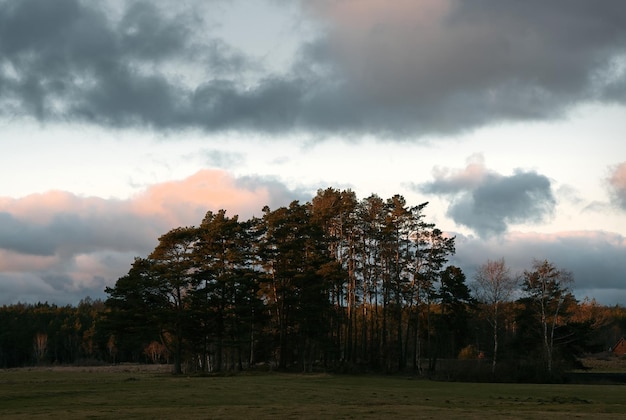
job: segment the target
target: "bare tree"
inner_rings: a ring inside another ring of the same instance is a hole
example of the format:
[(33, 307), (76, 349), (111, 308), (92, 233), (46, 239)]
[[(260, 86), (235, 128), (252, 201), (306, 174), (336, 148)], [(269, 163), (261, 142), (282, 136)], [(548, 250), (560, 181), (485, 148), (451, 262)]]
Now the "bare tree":
[(506, 265), (504, 258), (495, 261), (489, 260), (484, 264), (479, 267), (474, 277), (473, 287), (477, 300), (483, 308), (485, 316), (492, 329), (493, 346), (492, 373), (495, 373), (497, 358), (499, 339), (498, 335), (499, 325), (499, 320), (501, 316), (501, 308), (503, 304), (511, 300), (512, 295), (518, 284), (517, 279), (510, 274), (510, 270)]

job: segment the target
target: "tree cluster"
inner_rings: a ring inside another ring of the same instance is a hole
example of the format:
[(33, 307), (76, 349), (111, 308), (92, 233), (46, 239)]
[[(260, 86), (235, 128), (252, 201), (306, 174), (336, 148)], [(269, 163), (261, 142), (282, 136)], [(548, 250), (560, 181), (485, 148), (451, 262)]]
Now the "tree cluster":
[(109, 333), (97, 325), (105, 311), (104, 302), (85, 298), (76, 307), (51, 305), (47, 303), (38, 303), (34, 305), (20, 304), (0, 307), (0, 367), (10, 367), (57, 364), (72, 364), (98, 360), (109, 362), (116, 361), (106, 350)]
[[(264, 207), (262, 215), (243, 222), (223, 210), (207, 213), (199, 226), (175, 228), (161, 236), (155, 249), (146, 257), (136, 258), (128, 273), (106, 290), (109, 297), (103, 305), (100, 301), (92, 323), (95, 351), (75, 350), (72, 357), (51, 357), (51, 333), (44, 323), (23, 336), (31, 351), (17, 358), (0, 348), (0, 358), (6, 366), (44, 361), (71, 362), (81, 354), (107, 361), (173, 362), (175, 372), (219, 372), (259, 368), (307, 371), (317, 370), (394, 372), (409, 371), (432, 375), (458, 375), (461, 370), (476, 375), (487, 372), (494, 378), (499, 374), (517, 378), (536, 371), (551, 375), (582, 352), (602, 350), (622, 333), (626, 314), (619, 306), (610, 310), (591, 302), (577, 303), (570, 291), (571, 275), (547, 261), (535, 261), (529, 271), (512, 276), (503, 259), (484, 263), (469, 284), (462, 270), (448, 263), (455, 250), (455, 240), (424, 219), (426, 203), (410, 207), (399, 194), (385, 200), (375, 194), (359, 201), (353, 192), (327, 188), (303, 205), (297, 201), (275, 210)], [(82, 347), (90, 337), (73, 325)], [(35, 313), (34, 306), (25, 311)]]
[(136, 259), (127, 276), (120, 278), (114, 288), (107, 289), (110, 321), (119, 326), (119, 336), (144, 334), (155, 337), (167, 347), (179, 372), (185, 366), (204, 371), (240, 369), (264, 362), (280, 369), (295, 368), (310, 371), (313, 367), (362, 366), (390, 371), (404, 369), (409, 365), (418, 369), (424, 356), (430, 357), (432, 364), (437, 357), (454, 355), (462, 343), (470, 296), (462, 270), (447, 265), (448, 257), (454, 253), (454, 240), (423, 220), (424, 204), (409, 208), (401, 195), (384, 200), (374, 195), (359, 202), (353, 192), (328, 189), (320, 192), (310, 203), (292, 202), (289, 206), (272, 210), (264, 208), (262, 217), (244, 221), (226, 215), (226, 211), (208, 212), (200, 226), (176, 228), (162, 236), (157, 247), (148, 257)]

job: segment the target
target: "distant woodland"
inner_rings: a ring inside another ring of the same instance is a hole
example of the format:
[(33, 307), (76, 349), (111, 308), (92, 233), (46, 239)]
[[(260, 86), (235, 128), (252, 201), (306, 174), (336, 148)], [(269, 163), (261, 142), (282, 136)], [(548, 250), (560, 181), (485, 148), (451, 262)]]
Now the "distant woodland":
[(287, 207), (263, 209), (262, 217), (243, 221), (223, 210), (207, 213), (198, 226), (178, 227), (162, 235), (156, 248), (148, 256), (136, 258), (126, 275), (105, 291), (109, 297), (104, 301), (86, 298), (76, 306), (58, 306), (47, 303), (6, 305), (0, 308), (0, 367), (92, 363), (171, 363), (175, 373), (211, 373), (250, 370), (270, 370), (390, 373), (405, 372), (432, 377), (479, 380), (550, 380), (577, 365), (577, 357), (609, 350), (626, 332), (626, 308), (601, 306), (592, 300), (577, 301), (571, 293), (574, 280), (567, 270), (545, 260), (530, 261), (524, 273), (512, 273), (503, 259), (485, 254), (485, 262), (471, 278), (448, 262), (456, 250), (455, 241), (425, 219), (426, 203), (410, 207), (399, 194), (385, 200), (375, 194), (359, 201), (353, 192), (327, 188), (305, 204), (294, 201)]

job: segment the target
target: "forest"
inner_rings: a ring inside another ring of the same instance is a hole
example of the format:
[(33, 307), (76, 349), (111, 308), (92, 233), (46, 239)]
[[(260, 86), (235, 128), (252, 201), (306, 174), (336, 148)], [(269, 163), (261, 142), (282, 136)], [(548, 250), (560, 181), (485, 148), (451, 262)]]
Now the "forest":
[(523, 273), (512, 273), (504, 259), (489, 255), (471, 278), (449, 262), (456, 250), (455, 240), (427, 221), (425, 213), (428, 203), (410, 207), (400, 194), (385, 200), (374, 194), (360, 201), (352, 191), (327, 188), (303, 205), (298, 201), (274, 210), (263, 208), (262, 216), (240, 221), (237, 215), (228, 216), (226, 210), (208, 212), (198, 226), (178, 227), (163, 234), (154, 250), (147, 256), (137, 257), (126, 274), (105, 290), (108, 297), (104, 301), (85, 298), (76, 306), (59, 306), (47, 303), (6, 305), (0, 308), (0, 368), (38, 365), (104, 363), (172, 363), (174, 373), (219, 373), (252, 370), (273, 370), (307, 372), (386, 373), (408, 372), (433, 378), (525, 381), (552, 380), (571, 368), (580, 367), (579, 357), (609, 350), (626, 332), (626, 307), (606, 307), (589, 298), (577, 302), (572, 292), (574, 279), (569, 271), (546, 260), (532, 260)]

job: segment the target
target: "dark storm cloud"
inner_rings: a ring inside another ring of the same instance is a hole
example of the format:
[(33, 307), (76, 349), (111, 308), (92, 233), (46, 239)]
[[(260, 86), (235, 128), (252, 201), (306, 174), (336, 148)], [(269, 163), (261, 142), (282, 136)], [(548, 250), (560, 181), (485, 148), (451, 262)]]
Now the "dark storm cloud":
[(443, 196), (451, 200), (446, 214), (457, 223), (471, 228), (481, 236), (486, 237), (506, 232), (509, 224), (517, 224), (531, 222), (540, 222), (552, 214), (556, 203), (549, 179), (537, 173), (518, 170), (512, 175), (506, 176), (489, 171), (480, 163), (472, 163), (463, 171), (451, 174), (443, 172), (435, 174), (436, 180), (422, 184), (416, 188), (425, 193)]
[(26, 0), (18, 2), (0, 2), (0, 58), (5, 70), (0, 73), (0, 101), (7, 101), (5, 113), (33, 115), (41, 120), (59, 119), (88, 121), (100, 124), (119, 126), (142, 124), (159, 127), (174, 127), (182, 125), (197, 125), (201, 123), (192, 111), (192, 93), (159, 69), (168, 65), (211, 66), (210, 70), (214, 75), (234, 71), (245, 64), (245, 58), (230, 50), (217, 39), (200, 46), (194, 44), (190, 28), (194, 19), (185, 15), (167, 16), (149, 2), (131, 2), (118, 22), (96, 4), (70, 0), (54, 1)]
[(626, 3), (618, 0), (591, 3), (587, 1), (539, 1), (490, 0), (474, 1), (431, 0), (401, 0), (391, 3), (381, 0), (335, 2), (322, 0), (304, 2), (323, 17), (334, 23), (327, 40), (329, 46), (314, 51), (326, 51), (330, 62), (336, 63), (348, 81), (346, 86), (355, 87), (366, 99), (356, 107), (377, 103), (382, 111), (364, 109), (368, 117), (382, 115), (389, 109), (403, 114), (403, 121), (394, 121), (395, 126), (421, 131), (451, 131), (473, 127), (499, 120), (546, 119), (561, 115), (572, 105), (590, 99), (625, 101), (623, 60), (626, 49)]
[(243, 130), (275, 132), (303, 131), (386, 135), (404, 137), (435, 132), (448, 133), (506, 120), (550, 119), (565, 114), (571, 106), (590, 100), (626, 103), (626, 24), (626, 4), (621, 0), (591, 2), (584, 0), (539, 1), (488, 0), (474, 1), (433, 0), (301, 1), (304, 10), (327, 31), (302, 45), (295, 65), (272, 74), (225, 39), (214, 37), (197, 1), (186, 3), (187, 9), (173, 13), (153, 2), (107, 2), (25, 0), (0, 2), (0, 103), (3, 116), (29, 115), (44, 121), (83, 121), (115, 127), (144, 126), (160, 129), (199, 128), (210, 130)]

